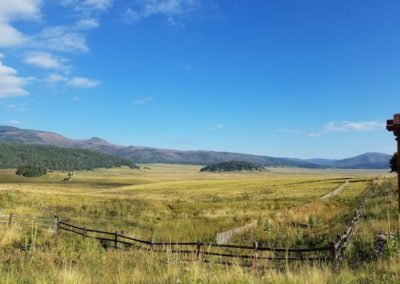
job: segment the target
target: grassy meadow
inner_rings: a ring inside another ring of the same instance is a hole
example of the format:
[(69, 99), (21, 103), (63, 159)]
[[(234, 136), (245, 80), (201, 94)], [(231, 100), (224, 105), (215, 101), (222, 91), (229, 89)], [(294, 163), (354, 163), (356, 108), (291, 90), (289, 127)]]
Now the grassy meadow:
[[(372, 280), (377, 283), (398, 283), (400, 270), (395, 263), (400, 259), (397, 238), (390, 245), (390, 250), (384, 258), (378, 260), (373, 252), (373, 241), (377, 233), (398, 230), (397, 205), (394, 178), (383, 171), (367, 171), (274, 169), (270, 172), (220, 173), (199, 173), (200, 166), (151, 164), (141, 165), (141, 169), (117, 168), (75, 172), (70, 182), (62, 182), (67, 172), (52, 172), (45, 176), (37, 178), (26, 178), (14, 175), (14, 170), (0, 170), (0, 212), (5, 223), (10, 212), (16, 222), (9, 227), (6, 223), (0, 225), (0, 283), (328, 283), (372, 283), (365, 281)], [(196, 241), (213, 242), (217, 233), (257, 221), (257, 227), (233, 238), (229, 243), (248, 244), (257, 241), (273, 246), (286, 247), (316, 247), (326, 245), (345, 229), (364, 192), (370, 189), (374, 177), (381, 176), (377, 189), (366, 206), (365, 213), (356, 234), (347, 259), (336, 271), (327, 263), (312, 265), (308, 263), (282, 264), (264, 263), (257, 269), (245, 268), (238, 265), (226, 266), (184, 260), (180, 255), (150, 253), (132, 250), (125, 251), (105, 249), (97, 242), (64, 232), (56, 235), (52, 230), (52, 221), (55, 213), (69, 223), (109, 231), (121, 230), (126, 234), (146, 240), (161, 241)], [(336, 189), (348, 180), (348, 184), (338, 195), (321, 201), (322, 196)], [(17, 223), (24, 218), (47, 221), (48, 227), (33, 222)]]

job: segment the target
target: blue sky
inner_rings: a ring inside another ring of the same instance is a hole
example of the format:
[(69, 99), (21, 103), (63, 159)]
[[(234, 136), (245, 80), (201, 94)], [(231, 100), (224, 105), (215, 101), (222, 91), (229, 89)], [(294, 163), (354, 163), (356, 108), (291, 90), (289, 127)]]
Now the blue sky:
[(117, 144), (182, 149), (200, 149), (232, 151), (267, 155), (306, 158), (316, 157), (341, 158), (371, 151), (390, 153), (396, 151), (393, 136), (385, 131), (385, 120), (400, 110), (400, 2), (392, 0), (379, 1), (325, 0), (288, 1), (284, 0), (77, 0), (0, 0), (0, 124), (32, 129), (51, 130), (72, 138), (87, 138), (98, 136)]

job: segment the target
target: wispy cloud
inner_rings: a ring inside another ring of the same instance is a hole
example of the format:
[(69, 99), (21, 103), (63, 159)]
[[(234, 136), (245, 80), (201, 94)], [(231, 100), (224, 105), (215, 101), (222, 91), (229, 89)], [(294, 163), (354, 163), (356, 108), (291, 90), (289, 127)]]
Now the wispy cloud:
[(47, 27), (37, 34), (32, 37), (31, 41), (32, 47), (55, 51), (68, 52), (82, 52), (84, 53), (89, 51), (89, 48), (86, 43), (86, 38), (82, 31), (75, 27), (59, 26), (52, 27)]
[(193, 11), (201, 6), (201, 0), (142, 0), (140, 1), (136, 1), (133, 6), (125, 10), (123, 17), (124, 21), (128, 23), (136, 23), (146, 18), (157, 15), (164, 16), (168, 24), (173, 25), (177, 25), (177, 19), (183, 15)]
[(67, 82), (68, 80), (68, 78), (64, 76), (57, 73), (53, 73), (49, 75), (48, 75), (46, 79), (44, 79), (44, 82), (48, 84), (52, 85), (63, 82)]
[(84, 77), (68, 77), (61, 75), (57, 73), (51, 73), (44, 81), (44, 82), (50, 85), (54, 85), (62, 83), (66, 86), (68, 86), (80, 88), (92, 88), (97, 87), (100, 83), (101, 85), (101, 81)]
[(7, 98), (20, 96), (24, 96), (28, 94), (24, 87), (30, 80), (30, 78), (26, 78), (18, 76), (17, 70), (11, 67), (4, 65), (0, 57), (0, 98)]
[(62, 5), (71, 7), (77, 11), (79, 11), (86, 14), (91, 13), (99, 12), (103, 12), (112, 6), (114, 0), (65, 0), (61, 0)]
[(360, 132), (373, 131), (380, 130), (384, 129), (385, 125), (385, 123), (380, 121), (362, 121), (358, 122), (346, 121), (339, 121), (337, 122), (330, 122), (325, 125), (324, 130), (328, 132), (352, 132), (356, 131)]
[(100, 25), (98, 20), (93, 18), (85, 18), (87, 19), (82, 19), (77, 21), (76, 24), (76, 28), (83, 30), (86, 30), (98, 28)]
[(385, 125), (385, 122), (370, 120), (372, 121), (362, 121), (358, 122), (350, 121), (335, 121), (326, 123), (322, 129), (311, 132), (303, 131), (305, 130), (285, 129), (277, 129), (274, 131), (281, 133), (292, 134), (296, 134), (311, 138), (320, 137), (333, 132), (361, 132), (376, 131), (384, 129)]
[(214, 130), (215, 131), (223, 129), (225, 126), (223, 123), (219, 123), (217, 124), (212, 127), (211, 126), (211, 130)]
[(4, 124), (11, 125), (20, 125), (22, 124), (19, 120), (15, 119), (10, 119), (12, 120), (5, 121)]
[(71, 67), (67, 65), (68, 60), (64, 58), (55, 56), (50, 53), (44, 52), (31, 52), (26, 55), (24, 62), (28, 64), (33, 65), (40, 68), (47, 69), (61, 70), (66, 71), (70, 70)]
[(28, 109), (28, 105), (29, 107), (28, 103), (21, 103), (17, 104), (10, 104), (6, 106), (7, 109), (11, 111), (27, 111)]
[(135, 105), (143, 105), (148, 103), (153, 100), (153, 97), (146, 97), (139, 99), (134, 102)]
[(97, 80), (81, 77), (73, 77), (75, 78), (68, 79), (68, 80), (66, 84), (69, 86), (83, 88), (93, 88), (101, 84), (101, 82)]

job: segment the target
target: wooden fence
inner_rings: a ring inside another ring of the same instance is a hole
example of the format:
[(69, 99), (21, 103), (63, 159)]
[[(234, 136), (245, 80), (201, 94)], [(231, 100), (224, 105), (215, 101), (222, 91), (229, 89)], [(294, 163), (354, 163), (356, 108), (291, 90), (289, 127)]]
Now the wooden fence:
[(0, 214), (0, 224), (6, 225), (10, 228), (13, 224), (26, 225), (30, 225), (34, 224), (38, 226), (46, 228), (54, 232), (55, 228), (56, 228), (54, 224), (52, 219), (45, 218), (41, 218), (28, 215), (20, 215), (9, 213), (11, 214)]
[(55, 222), (58, 231), (68, 231), (86, 238), (96, 239), (100, 241), (104, 247), (108, 247), (124, 249), (131, 248), (152, 252), (166, 252), (190, 255), (196, 259), (210, 261), (204, 257), (214, 257), (231, 258), (251, 260), (251, 265), (257, 265), (257, 261), (268, 260), (299, 261), (326, 261), (331, 259), (331, 246), (320, 247), (316, 248), (274, 248), (261, 246), (255, 241), (252, 246), (225, 244), (218, 244), (214, 242), (206, 243), (199, 240), (195, 242), (156, 242), (143, 240), (125, 235), (119, 232), (110, 232), (92, 229), (78, 226), (64, 222), (57, 216), (55, 216)]
[(366, 192), (362, 198), (358, 208), (355, 212), (349, 226), (347, 228), (342, 235), (338, 235), (336, 239), (332, 244), (332, 260), (335, 265), (342, 259), (345, 257), (345, 253), (347, 248), (351, 241), (355, 232), (357, 226), (360, 221), (362, 213), (362, 209), (363, 209), (368, 199), (375, 190), (377, 182), (379, 181), (379, 178), (376, 178), (373, 183), (371, 189)]
[(306, 248), (277, 248), (262, 246), (258, 242), (254, 242), (252, 246), (213, 243), (215, 242), (206, 243), (199, 240), (195, 242), (156, 242), (144, 240), (125, 235), (118, 231), (110, 232), (92, 229), (71, 224), (63, 221), (57, 216), (55, 216), (55, 228), (57, 232), (61, 231), (66, 231), (88, 238), (99, 240), (104, 247), (123, 248), (132, 248), (152, 252), (169, 252), (190, 255), (199, 260), (210, 262), (204, 257), (215, 257), (245, 259), (251, 261), (250, 265), (255, 266), (259, 262), (264, 260), (289, 261), (332, 261), (335, 266), (343, 259), (346, 250), (351, 241), (361, 217), (361, 211), (369, 197), (375, 188), (375, 183), (372, 188), (366, 192), (353, 216), (349, 225), (342, 235), (338, 235), (336, 240), (324, 247)]

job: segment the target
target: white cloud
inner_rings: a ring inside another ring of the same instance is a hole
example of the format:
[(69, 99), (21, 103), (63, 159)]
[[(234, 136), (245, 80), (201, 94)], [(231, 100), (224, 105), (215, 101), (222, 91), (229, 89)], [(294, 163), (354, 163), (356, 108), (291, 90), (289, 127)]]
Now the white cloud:
[(346, 132), (357, 131), (362, 132), (379, 130), (384, 129), (385, 125), (385, 123), (384, 122), (376, 121), (364, 121), (358, 122), (344, 121), (340, 121), (338, 122), (330, 122), (325, 125), (324, 130), (329, 132), (333, 131), (340, 132)]
[(177, 25), (175, 18), (188, 13), (201, 6), (200, 0), (143, 0), (141, 1), (136, 1), (135, 7), (128, 8), (124, 13), (123, 18), (124, 21), (130, 23), (135, 23), (149, 17), (158, 15), (166, 17), (167, 22), (171, 25)]
[(70, 79), (65, 83), (69, 86), (83, 88), (93, 88), (99, 85), (101, 82), (97, 80), (81, 77), (75, 77)]
[(8, 121), (3, 122), (5, 123), (3, 124), (12, 125), (19, 125), (23, 124), (18, 120), (16, 119), (12, 119)]
[(26, 42), (26, 36), (24, 35), (13, 26), (12, 27), (12, 22), (19, 20), (36, 20), (40, 18), (40, 9), (42, 5), (43, 0), (1, 0), (0, 3), (0, 47), (7, 47), (20, 45)]
[(103, 12), (105, 11), (112, 6), (114, 0), (63, 0), (61, 2), (62, 5), (74, 8), (74, 10), (87, 14), (95, 12)]
[[(84, 88), (92, 88), (98, 86), (101, 82), (93, 79), (76, 76), (67, 76), (72, 68), (68, 63), (69, 59), (57, 55), (58, 52), (88, 52), (89, 48), (86, 42), (86, 34), (89, 29), (99, 28), (99, 16), (112, 6), (114, 0), (61, 0), (56, 2), (69, 8), (75, 13), (68, 19), (72, 19), (73, 23), (57, 26), (51, 26), (43, 25), (38, 31), (25, 34), (13, 22), (24, 20), (37, 20), (41, 19), (41, 8), (46, 0), (0, 0), (0, 47), (11, 47), (18, 46), (25, 55), (23, 61), (28, 64), (41, 68), (55, 71), (63, 73), (63, 75), (56, 73), (50, 74), (46, 79), (39, 80), (51, 85), (58, 84), (65, 86)], [(0, 98), (20, 96), (29, 94), (24, 87), (31, 79), (18, 76), (17, 71), (11, 67), (5, 66), (2, 62), (3, 56), (0, 52)], [(25, 53), (27, 48), (38, 50), (35, 52)]]
[(53, 73), (49, 75), (44, 81), (49, 84), (54, 84), (62, 82), (64, 82), (68, 81), (68, 78), (64, 76), (57, 73)]
[(24, 89), (24, 85), (28, 84), (29, 78), (18, 77), (17, 70), (11, 67), (4, 65), (0, 59), (0, 98), (7, 98), (11, 97), (24, 96), (29, 93)]
[(53, 27), (48, 27), (44, 29), (39, 33), (33, 37), (32, 42), (33, 46), (37, 48), (41, 48), (49, 50), (68, 52), (88, 52), (89, 49), (86, 43), (86, 37), (78, 30), (73, 27), (59, 26)]
[(143, 105), (147, 103), (148, 103), (153, 100), (153, 97), (145, 97), (140, 99), (139, 99), (134, 102), (135, 105)]
[(46, 69), (62, 70), (66, 71), (70, 69), (70, 67), (66, 65), (67, 60), (63, 58), (59, 57), (57, 57), (49, 53), (43, 52), (30, 52), (32, 53), (28, 53), (24, 61), (26, 63), (38, 67)]
[(98, 10), (105, 10), (109, 8), (112, 4), (113, 2), (113, 0), (85, 0), (87, 1), (83, 1), (82, 5), (87, 7), (90, 8)]
[(225, 125), (221, 123), (217, 124), (210, 129), (213, 130), (214, 130), (214, 131), (222, 129), (226, 126)]
[(97, 19), (89, 18), (87, 19), (83, 19), (79, 20), (76, 24), (76, 28), (78, 29), (87, 30), (97, 28), (99, 27), (99, 23)]
[(20, 32), (10, 25), (6, 23), (2, 22), (0, 22), (0, 35), (1, 33), (0, 40), (0, 47), (8, 47), (20, 45), (25, 42), (25, 38)]
[(36, 18), (40, 17), (40, 10), (43, 0), (0, 0), (0, 19), (5, 19), (9, 20), (19, 18), (25, 19)]
[(44, 78), (44, 82), (50, 85), (53, 85), (61, 83), (65, 84), (67, 86), (81, 88), (93, 88), (97, 86), (102, 83), (99, 80), (91, 79), (83, 77), (74, 77), (70, 78), (59, 74), (57, 73), (51, 73), (45, 80)]

